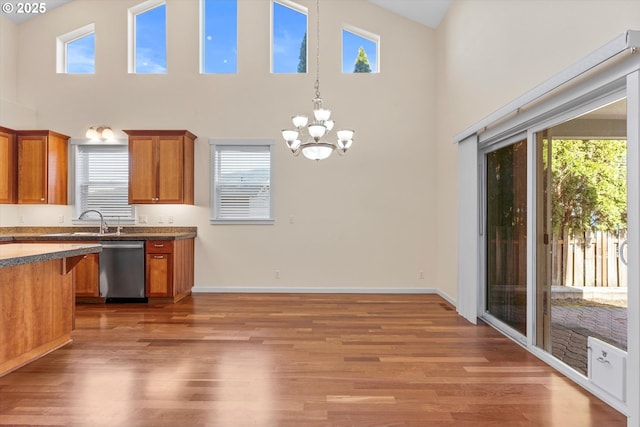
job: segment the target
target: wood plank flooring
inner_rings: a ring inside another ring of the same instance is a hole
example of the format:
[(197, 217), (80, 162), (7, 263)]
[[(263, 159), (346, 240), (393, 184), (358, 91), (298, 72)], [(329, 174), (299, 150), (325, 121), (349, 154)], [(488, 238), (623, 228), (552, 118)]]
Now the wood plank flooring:
[(76, 330), (72, 333), (73, 343), (21, 369), (0, 378), (0, 425), (135, 426), (255, 426), (259, 427), (356, 426), (490, 426), (511, 427), (526, 426), (565, 427), (626, 426), (626, 418), (488, 326), (473, 326), (457, 315), (453, 307), (436, 295), (222, 294), (198, 294), (173, 305), (79, 305), (76, 310)]

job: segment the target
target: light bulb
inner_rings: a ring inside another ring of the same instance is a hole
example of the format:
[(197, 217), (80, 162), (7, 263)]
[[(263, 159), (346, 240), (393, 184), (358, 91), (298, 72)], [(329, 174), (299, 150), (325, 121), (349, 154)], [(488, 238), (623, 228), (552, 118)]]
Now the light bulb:
[(113, 130), (109, 127), (104, 127), (101, 133), (101, 137), (105, 139), (109, 139), (109, 140), (114, 138), (114, 134)]
[(90, 127), (86, 132), (85, 136), (90, 139), (96, 139), (99, 137), (98, 133), (95, 128), (96, 127)]

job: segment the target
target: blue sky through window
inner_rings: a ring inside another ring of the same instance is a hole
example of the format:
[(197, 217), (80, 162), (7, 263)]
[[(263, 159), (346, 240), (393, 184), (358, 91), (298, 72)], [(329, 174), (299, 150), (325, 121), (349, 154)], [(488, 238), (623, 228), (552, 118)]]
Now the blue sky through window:
[(203, 73), (237, 73), (237, 0), (203, 0), (204, 11), (203, 48)]
[(90, 33), (90, 34), (66, 43), (66, 72), (72, 74), (95, 74), (95, 33)]
[(307, 15), (291, 8), (274, 1), (273, 6), (272, 41), (273, 39), (272, 52), (272, 73), (298, 73), (298, 69), (300, 50), (302, 42), (307, 31)]
[(135, 16), (135, 36), (136, 44), (135, 48), (136, 56), (135, 60), (136, 68), (136, 73), (158, 74), (162, 74), (166, 73), (167, 64), (166, 59), (166, 5), (161, 5)]
[(353, 73), (358, 53), (360, 47), (363, 47), (369, 61), (372, 73), (376, 73), (378, 71), (377, 56), (377, 44), (376, 42), (346, 30), (343, 30), (342, 63), (342, 73)]

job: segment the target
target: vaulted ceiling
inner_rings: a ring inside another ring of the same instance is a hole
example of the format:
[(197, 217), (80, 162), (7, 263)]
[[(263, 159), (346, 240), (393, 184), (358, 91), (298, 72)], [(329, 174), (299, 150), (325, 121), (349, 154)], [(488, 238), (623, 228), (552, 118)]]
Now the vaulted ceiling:
[[(437, 28), (453, 0), (367, 0), (371, 3), (432, 28)], [(11, 13), (11, 14), (0, 12), (3, 16), (7, 17), (14, 22), (19, 24), (36, 15)], [(46, 4), (48, 11), (72, 0), (47, 0)], [(7, 3), (17, 3), (17, 0), (12, 0)]]

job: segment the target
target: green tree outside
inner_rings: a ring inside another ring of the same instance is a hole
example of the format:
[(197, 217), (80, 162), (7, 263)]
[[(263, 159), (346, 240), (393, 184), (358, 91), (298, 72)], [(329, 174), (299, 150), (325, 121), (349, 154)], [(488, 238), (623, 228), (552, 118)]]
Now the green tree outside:
[(299, 62), (297, 68), (297, 72), (300, 73), (306, 73), (307, 71), (307, 33), (305, 32), (301, 45), (299, 55)]
[(354, 73), (370, 73), (372, 72), (368, 58), (365, 51), (363, 47), (360, 47), (358, 53), (355, 63), (354, 69)]
[(627, 219), (626, 180), (626, 140), (554, 140), (552, 147), (552, 219), (554, 232), (562, 236), (566, 232), (574, 235), (588, 230), (611, 231), (626, 229)]

